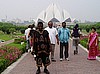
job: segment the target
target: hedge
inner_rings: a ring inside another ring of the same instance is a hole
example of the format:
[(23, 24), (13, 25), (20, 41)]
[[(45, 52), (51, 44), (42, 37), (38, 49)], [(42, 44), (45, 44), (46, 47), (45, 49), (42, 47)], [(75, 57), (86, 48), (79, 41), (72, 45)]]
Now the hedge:
[(88, 40), (89, 39), (85, 38), (81, 40), (80, 39), (80, 44), (86, 48), (87, 48), (87, 44)]
[(7, 67), (8, 61), (5, 59), (0, 59), (0, 73)]

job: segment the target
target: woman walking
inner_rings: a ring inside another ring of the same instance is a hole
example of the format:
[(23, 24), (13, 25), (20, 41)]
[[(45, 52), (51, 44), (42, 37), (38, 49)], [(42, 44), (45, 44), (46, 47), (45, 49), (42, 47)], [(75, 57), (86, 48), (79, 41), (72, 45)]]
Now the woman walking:
[(95, 60), (97, 55), (98, 55), (98, 46), (99, 42), (98, 44), (99, 39), (98, 41), (98, 35), (96, 31), (96, 28), (94, 27), (92, 27), (92, 31), (89, 35), (88, 41), (87, 45), (88, 43), (89, 51), (88, 58), (86, 59), (91, 60)]

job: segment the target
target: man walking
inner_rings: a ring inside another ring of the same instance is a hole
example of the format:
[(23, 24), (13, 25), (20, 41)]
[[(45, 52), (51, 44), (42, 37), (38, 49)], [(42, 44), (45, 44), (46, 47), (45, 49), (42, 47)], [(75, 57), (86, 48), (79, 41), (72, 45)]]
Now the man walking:
[(53, 22), (51, 21), (48, 22), (48, 27), (44, 29), (48, 31), (50, 40), (51, 42), (51, 48), (52, 46), (51, 53), (51, 60), (52, 62), (56, 62), (56, 60), (54, 58), (55, 45), (57, 39), (57, 44), (59, 44), (58, 36), (58, 32), (57, 32), (56, 28), (53, 27)]
[(71, 36), (72, 34), (73, 43), (74, 55), (77, 54), (78, 54), (78, 46), (81, 34), (81, 32), (79, 28), (79, 26), (80, 25), (76, 24), (73, 29), (72, 32)]
[(64, 51), (65, 57), (65, 59), (69, 61), (68, 57), (69, 55), (68, 51), (69, 47), (69, 43), (68, 42), (70, 34), (70, 32), (68, 28), (66, 28), (66, 23), (64, 21), (62, 24), (62, 29), (61, 27), (58, 31), (58, 35), (60, 42), (60, 61), (64, 60), (63, 59), (63, 45), (65, 48), (65, 53)]
[(27, 53), (30, 48), (30, 44), (29, 37), (29, 33), (31, 29), (31, 25), (29, 25), (27, 29), (25, 31), (25, 38), (27, 42), (26, 45), (26, 51)]

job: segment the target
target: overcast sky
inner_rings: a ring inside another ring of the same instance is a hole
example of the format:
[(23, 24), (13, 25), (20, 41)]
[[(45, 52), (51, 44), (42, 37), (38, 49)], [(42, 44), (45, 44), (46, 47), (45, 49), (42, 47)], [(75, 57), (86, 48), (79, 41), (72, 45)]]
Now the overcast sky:
[(58, 5), (59, 6), (61, 7), (59, 8), (66, 9), (64, 10), (68, 11), (72, 18), (75, 18), (79, 20), (79, 19), (83, 21), (85, 20), (92, 21), (100, 21), (100, 0), (0, 0), (0, 20), (6, 18), (7, 15), (7, 19), (10, 19), (8, 20), (18, 18), (24, 20), (30, 20), (28, 19), (33, 18), (35, 19), (41, 11), (45, 9), (52, 3), (54, 3)]

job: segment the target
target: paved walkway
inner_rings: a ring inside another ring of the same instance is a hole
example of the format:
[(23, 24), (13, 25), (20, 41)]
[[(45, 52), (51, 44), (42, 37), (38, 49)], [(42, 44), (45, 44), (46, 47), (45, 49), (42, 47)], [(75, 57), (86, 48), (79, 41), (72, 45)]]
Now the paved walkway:
[[(100, 62), (96, 60), (87, 60), (87, 52), (82, 49), (84, 48), (79, 47), (79, 53), (78, 55), (74, 55), (73, 53), (73, 49), (71, 47), (71, 41), (70, 44), (70, 49), (69, 54), (70, 52), (70, 58), (69, 56), (70, 61), (67, 61), (65, 60), (61, 62), (60, 60), (59, 62), (59, 47), (57, 44), (56, 47), (55, 57), (57, 61), (55, 62), (51, 62), (51, 64), (48, 68), (50, 72), (50, 74), (100, 74)], [(35, 74), (36, 70), (36, 65), (32, 55), (30, 53), (26, 53), (20, 58), (22, 59), (20, 59), (14, 64), (9, 67), (8, 66), (8, 70), (7, 68), (2, 74)], [(43, 67), (42, 69), (42, 73), (40, 74), (44, 74), (43, 71)]]
[(13, 39), (11, 40), (10, 40), (0, 43), (0, 47), (7, 44), (14, 42), (14, 39)]

